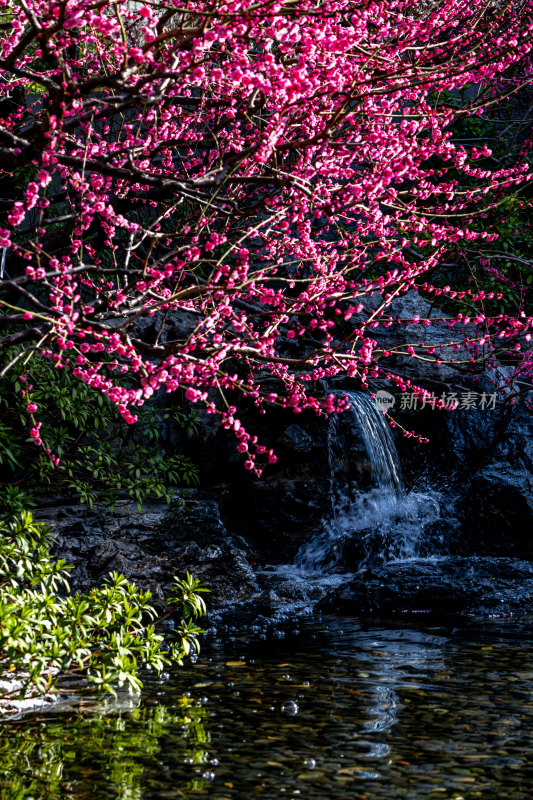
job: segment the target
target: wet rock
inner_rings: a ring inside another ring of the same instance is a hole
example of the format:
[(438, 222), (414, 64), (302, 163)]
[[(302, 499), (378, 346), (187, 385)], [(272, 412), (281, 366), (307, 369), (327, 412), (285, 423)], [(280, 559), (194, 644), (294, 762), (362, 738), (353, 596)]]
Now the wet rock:
[(165, 588), (171, 583), (174, 572), (173, 566), (169, 559), (148, 554), (137, 545), (119, 540), (107, 540), (92, 551), (83, 565), (89, 584), (99, 583), (111, 572), (117, 572), (126, 576), (146, 589), (150, 590), (155, 598), (163, 600), (165, 596)]
[(447, 614), (478, 615), (516, 615), (533, 613), (533, 563), (511, 558), (495, 558), (474, 556), (397, 562), (360, 572), (349, 583), (329, 593), (318, 605), (319, 610), (344, 614), (377, 613), (383, 615), (423, 612), (436, 615)]
[(257, 479), (243, 468), (243, 457), (236, 449), (237, 440), (211, 420), (205, 436), (195, 443), (195, 451), (190, 454), (200, 466), (202, 485), (210, 497), (215, 498), (227, 529), (251, 539), (266, 559), (290, 557), (297, 547), (294, 542), (306, 533), (320, 525), (322, 518), (331, 511), (330, 486), (330, 471), (328, 459), (328, 421), (307, 410), (299, 414), (297, 424), (291, 411), (274, 408), (262, 417), (255, 407), (240, 409), (239, 417), (244, 427), (258, 436), (259, 442), (268, 447), (274, 447), (278, 460), (275, 465), (267, 465), (261, 478)]
[(501, 437), (494, 450), (494, 460), (499, 461), (505, 461), (511, 464), (521, 466), (533, 474), (533, 416), (524, 403), (517, 403), (513, 408)]
[[(249, 525), (256, 525), (261, 534), (258, 538), (258, 546), (267, 557), (280, 557), (284, 560), (291, 560), (305, 534), (317, 530), (325, 513), (329, 511), (329, 494), (330, 486), (328, 480), (319, 480), (320, 476), (304, 471), (300, 477), (287, 476), (286, 480), (278, 480), (255, 486), (251, 494), (249, 507), (244, 511)], [(234, 526), (238, 526), (238, 521), (234, 518)]]
[(183, 505), (175, 505), (171, 510), (167, 509), (167, 513), (164, 519), (164, 532), (160, 542), (165, 549), (172, 550), (188, 542), (193, 542), (200, 546), (206, 547), (212, 544), (220, 544), (226, 541), (229, 536), (225, 526), (220, 517), (220, 510), (217, 502), (205, 497), (199, 490), (191, 490), (185, 495)]
[(419, 445), (406, 441), (396, 441), (409, 487), (428, 486), (437, 489), (442, 495), (441, 505), (446, 507), (446, 516), (455, 522), (446, 535), (447, 551), (459, 555), (507, 556), (533, 559), (533, 539), (530, 534), (533, 524), (533, 416), (522, 400), (514, 406), (499, 402), (494, 409), (475, 408), (444, 412), (430, 410), (403, 416), (400, 421), (408, 429), (414, 429), (429, 438), (429, 444)]
[(458, 459), (459, 467), (458, 474), (463, 474), (462, 481), (457, 488), (459, 499), (457, 505), (459, 514), (462, 518), (462, 531), (454, 545), (454, 552), (517, 556), (523, 558), (533, 557), (533, 540), (530, 533), (533, 525), (533, 416), (521, 402), (514, 407), (505, 409), (495, 430), (487, 432), (484, 416), (480, 423), (480, 430), (486, 433), (485, 447), (471, 445), (471, 450)]
[(114, 512), (101, 508), (92, 509), (67, 503), (41, 509), (35, 516), (40, 521), (52, 526), (55, 536), (54, 552), (74, 567), (69, 576), (73, 587), (83, 592), (100, 583), (111, 572), (118, 571), (153, 593), (155, 599), (163, 599), (170, 591), (174, 577), (183, 577), (187, 571), (205, 582), (211, 590), (207, 603), (211, 608), (231, 600), (248, 599), (258, 590), (250, 560), (256, 555), (244, 537), (229, 534), (221, 520), (217, 503), (192, 491), (182, 502), (169, 506), (163, 503), (146, 503), (140, 513), (134, 503), (118, 504)]
[(210, 590), (210, 594), (205, 596), (207, 605), (211, 608), (216, 607), (229, 603), (241, 602), (250, 598), (258, 592), (258, 587), (253, 569), (247, 558), (247, 554), (234, 543), (226, 542), (218, 545), (211, 545), (203, 548), (192, 542), (176, 554), (173, 559), (174, 564), (179, 573), (183, 575), (187, 571), (202, 580)]
[[(503, 402), (508, 390), (496, 391), (510, 376), (510, 368), (497, 364), (477, 375), (463, 376), (464, 390), (456, 392), (459, 406), (455, 411), (426, 411), (425, 420), (431, 449), (435, 450), (440, 446), (441, 453), (448, 459), (452, 468), (461, 471), (461, 467), (482, 466), (492, 459), (516, 463), (522, 459), (522, 452), (529, 451), (529, 468), (533, 468), (533, 444), (531, 440), (532, 426), (531, 417), (522, 401), (513, 407)], [(468, 407), (461, 407), (467, 403), (468, 392), (474, 400)], [(412, 414), (413, 421), (421, 415)]]
[(292, 448), (297, 452), (304, 453), (308, 453), (313, 447), (313, 439), (309, 434), (298, 425), (292, 424), (286, 428), (282, 436), (282, 440), (287, 447)]
[(533, 539), (531, 535), (533, 520), (533, 474), (520, 462), (515, 465), (505, 462), (493, 462), (475, 474), (466, 496), (464, 503), (470, 527), (476, 538), (476, 550), (490, 554), (510, 554), (528, 558), (533, 556)]
[(501, 417), (498, 410), (484, 410), (476, 408), (468, 409), (459, 408), (453, 411), (443, 412), (444, 435), (448, 443), (448, 458), (456, 459), (455, 464), (460, 465), (461, 461), (465, 459), (470, 463), (474, 460), (481, 461), (493, 446), (501, 430)]
[(55, 499), (48, 505), (42, 505), (34, 515), (38, 521), (46, 523), (52, 527), (59, 546), (76, 552), (85, 553), (90, 549), (108, 539), (124, 535), (124, 539), (142, 546), (153, 539), (155, 530), (161, 535), (166, 526), (166, 519), (173, 514), (170, 506), (165, 503), (145, 503), (140, 514), (135, 503), (124, 501), (118, 503), (112, 512), (104, 506), (95, 505), (93, 509), (61, 497)]

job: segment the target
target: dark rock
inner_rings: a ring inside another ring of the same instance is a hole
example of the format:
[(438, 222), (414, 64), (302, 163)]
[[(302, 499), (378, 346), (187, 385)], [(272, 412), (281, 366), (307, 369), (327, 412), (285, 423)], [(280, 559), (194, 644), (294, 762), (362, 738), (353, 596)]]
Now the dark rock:
[(434, 614), (492, 615), (533, 614), (533, 563), (509, 558), (474, 557), (449, 557), (438, 560), (425, 560), (397, 562), (360, 572), (346, 585), (329, 593), (318, 605), (319, 610), (346, 614), (373, 613), (385, 615), (422, 612)]
[[(141, 340), (149, 344), (153, 344), (157, 341), (164, 345), (167, 341), (186, 340), (191, 334), (201, 320), (200, 316), (190, 312), (179, 310), (181, 311), (157, 312), (152, 317), (141, 317), (135, 320), (128, 329), (130, 336)], [(119, 321), (123, 323), (124, 319)]]
[(160, 538), (158, 545), (167, 551), (174, 550), (185, 543), (193, 542), (202, 547), (206, 547), (212, 544), (220, 544), (228, 540), (228, 533), (221, 519), (218, 504), (213, 500), (205, 498), (198, 490), (191, 490), (185, 495), (183, 505), (174, 505), (171, 510), (167, 508), (167, 512), (162, 523), (165, 532)]
[(84, 592), (100, 583), (111, 572), (119, 572), (151, 592), (159, 600), (170, 594), (173, 577), (183, 577), (187, 571), (204, 581), (212, 592), (206, 601), (211, 608), (229, 601), (248, 599), (258, 591), (250, 561), (255, 553), (243, 537), (228, 534), (221, 520), (217, 504), (192, 491), (183, 504), (146, 503), (140, 513), (134, 503), (117, 504), (115, 511), (68, 504), (41, 509), (35, 516), (40, 521), (51, 525), (55, 534), (54, 552), (74, 567), (69, 576), (74, 588)]
[(476, 552), (494, 555), (503, 554), (516, 555), (522, 557), (533, 557), (533, 474), (522, 464), (513, 465), (506, 462), (493, 462), (475, 474), (463, 502), (465, 516), (475, 539)]
[(314, 444), (312, 437), (297, 424), (292, 424), (287, 427), (282, 435), (282, 439), (285, 445), (292, 448), (297, 452), (308, 453), (313, 448)]
[(255, 575), (245, 553), (235, 545), (228, 542), (218, 545), (212, 545), (202, 548), (195, 543), (191, 543), (176, 554), (173, 560), (176, 568), (181, 575), (187, 571), (203, 581), (210, 590), (210, 594), (205, 596), (206, 602), (209, 607), (218, 607), (227, 603), (241, 602), (248, 599), (258, 591)]
[[(471, 435), (469, 445), (463, 443), (464, 450), (459, 447), (457, 458), (457, 473), (459, 480), (456, 485), (458, 500), (456, 504), (458, 515), (462, 518), (461, 533), (453, 544), (453, 551), (461, 554), (474, 553), (485, 555), (504, 555), (526, 558), (533, 557), (533, 538), (531, 534), (533, 527), (533, 417), (524, 404), (520, 403), (511, 408), (507, 406), (500, 414), (499, 422), (490, 428), (489, 412), (480, 413), (480, 438), (476, 439)], [(455, 446), (452, 439), (451, 448)]]
[(533, 417), (523, 400), (514, 406), (499, 402), (494, 410), (477, 408), (443, 412), (429, 410), (400, 419), (403, 425), (427, 436), (430, 440), (428, 445), (412, 444), (410, 440), (398, 441), (398, 448), (409, 487), (418, 490), (420, 486), (433, 488), (440, 492), (447, 519), (455, 521), (446, 535), (447, 552), (459, 555), (507, 556), (533, 559), (533, 538), (530, 533), (533, 528)]
[(294, 476), (293, 469), (288, 468), (281, 471), (274, 478), (242, 486), (241, 491), (237, 488), (240, 484), (233, 484), (218, 492), (222, 515), (232, 530), (253, 538), (255, 552), (260, 553), (263, 560), (290, 561), (303, 538), (320, 529), (323, 517), (331, 512), (329, 479), (307, 468), (307, 464), (302, 464), (300, 476)]
[[(446, 381), (461, 383), (465, 372), (464, 366), (451, 363), (436, 364), (437, 357), (440, 361), (452, 361), (458, 357), (452, 342), (475, 335), (476, 330), (474, 325), (448, 327), (447, 323), (440, 322), (439, 318), (443, 316), (442, 310), (429, 301), (414, 292), (395, 297), (384, 312), (383, 319), (392, 318), (393, 323), (386, 327), (381, 323), (369, 333), (378, 342), (378, 347), (387, 350), (393, 350), (398, 347), (421, 343), (437, 349), (432, 360), (421, 361), (406, 355), (397, 356), (388, 362), (392, 368), (422, 385), (427, 381), (434, 381), (440, 384)], [(370, 309), (376, 309), (383, 300), (381, 294), (374, 292), (372, 296), (364, 299), (365, 310), (360, 319), (361, 323)], [(419, 323), (405, 323), (415, 317), (433, 320), (427, 327)], [(401, 323), (396, 322), (401, 319)]]
[(520, 465), (533, 474), (533, 415), (528, 409), (525, 404), (520, 402), (513, 407), (506, 426), (498, 443), (494, 450), (494, 460), (499, 461), (505, 461), (512, 465)]
[(244, 428), (258, 436), (260, 444), (274, 448), (278, 459), (276, 465), (267, 465), (261, 478), (257, 479), (243, 468), (243, 457), (236, 449), (237, 441), (231, 433), (221, 428), (216, 418), (210, 415), (204, 435), (195, 441), (189, 455), (200, 465), (202, 485), (207, 495), (215, 499), (227, 529), (253, 540), (254, 545), (267, 557), (285, 557), (294, 552), (294, 540), (320, 525), (322, 518), (331, 511), (330, 485), (330, 471), (328, 459), (328, 421), (309, 410), (299, 414), (297, 423), (293, 413), (287, 409), (270, 408), (264, 416), (259, 414), (255, 406), (244, 403), (238, 414)]
[(459, 408), (453, 411), (443, 412), (442, 417), (444, 424), (444, 436), (448, 444), (448, 457), (455, 460), (455, 467), (460, 466), (465, 460), (469, 463), (476, 459), (478, 463), (487, 455), (493, 446), (501, 429), (501, 417), (497, 410), (483, 410), (478, 408), (466, 409)]
[(169, 560), (155, 555), (149, 555), (136, 545), (119, 540), (106, 540), (91, 552), (84, 566), (89, 577), (93, 579), (94, 583), (99, 583), (112, 572), (117, 572), (124, 575), (144, 588), (150, 590), (156, 599), (164, 600), (165, 595), (165, 587), (171, 583), (174, 572), (173, 566)]

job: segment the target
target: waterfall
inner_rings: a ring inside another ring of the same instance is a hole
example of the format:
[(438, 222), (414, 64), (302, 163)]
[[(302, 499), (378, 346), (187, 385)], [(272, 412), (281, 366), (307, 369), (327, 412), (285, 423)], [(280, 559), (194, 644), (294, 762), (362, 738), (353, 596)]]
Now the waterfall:
[[(400, 464), (396, 448), (385, 415), (376, 405), (370, 396), (361, 392), (337, 392), (348, 397), (350, 404), (350, 408), (346, 413), (351, 419), (354, 431), (359, 433), (370, 463), (370, 468), (374, 487), (384, 493), (389, 499), (401, 497), (404, 493), (404, 487)], [(332, 419), (330, 427), (329, 448), (330, 467), (334, 458), (333, 451), (334, 442), (341, 436), (342, 425), (346, 423), (339, 414)], [(336, 491), (342, 491), (342, 487), (335, 487)]]
[(295, 559), (295, 568), (305, 574), (330, 573), (357, 569), (386, 561), (416, 557), (419, 553), (418, 545), (425, 526), (439, 519), (440, 509), (435, 493), (405, 492), (399, 459), (386, 417), (369, 396), (360, 392), (337, 392), (347, 396), (350, 403), (349, 409), (331, 419), (328, 438), (328, 451), (331, 481), (331, 518), (325, 520), (321, 531), (301, 547)]
[(346, 411), (330, 418), (328, 432), (328, 459), (330, 475), (330, 511), (321, 528), (303, 543), (291, 564), (268, 565), (260, 574), (270, 588), (274, 575), (276, 583), (269, 590), (269, 599), (282, 603), (283, 614), (312, 613), (313, 605), (328, 591), (343, 585), (355, 573), (376, 564), (422, 557), (437, 558), (444, 544), (441, 525), (440, 495), (433, 491), (407, 490), (404, 485), (398, 454), (385, 415), (369, 396), (358, 392), (337, 392), (348, 397), (350, 405)]

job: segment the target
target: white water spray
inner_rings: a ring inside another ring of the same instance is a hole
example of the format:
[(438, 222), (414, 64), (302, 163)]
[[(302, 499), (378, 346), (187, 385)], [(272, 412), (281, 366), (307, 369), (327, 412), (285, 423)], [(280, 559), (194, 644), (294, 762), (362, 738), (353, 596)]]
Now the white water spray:
[[(295, 566), (300, 574), (312, 575), (344, 571), (355, 564), (361, 567), (388, 561), (412, 558), (418, 556), (419, 544), (426, 525), (439, 519), (440, 511), (437, 494), (429, 492), (406, 492), (397, 451), (385, 416), (368, 395), (357, 392), (346, 392), (351, 408), (331, 420), (328, 441), (331, 487), (332, 517), (324, 522), (322, 531), (301, 547), (295, 559)], [(361, 489), (367, 479), (368, 488)]]

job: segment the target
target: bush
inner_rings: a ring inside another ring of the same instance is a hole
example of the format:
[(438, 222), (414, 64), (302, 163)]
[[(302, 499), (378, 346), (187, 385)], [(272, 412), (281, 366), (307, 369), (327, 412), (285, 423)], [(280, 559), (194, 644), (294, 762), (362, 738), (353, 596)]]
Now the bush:
[(151, 593), (139, 588), (117, 573), (111, 573), (104, 585), (84, 595), (71, 592), (66, 577), (67, 566), (63, 560), (55, 560), (50, 556), (51, 529), (40, 523), (34, 523), (30, 513), (24, 512), (18, 517), (0, 524), (0, 691), (0, 708), (9, 699), (63, 691), (65, 677), (80, 679), (75, 692), (99, 689), (113, 692), (115, 687), (125, 687), (134, 692), (143, 687), (138, 673), (142, 667), (161, 671), (167, 664), (180, 663), (186, 655), (199, 650), (198, 635), (202, 632), (195, 620), (205, 612), (205, 605), (200, 593), (208, 590), (188, 574), (184, 580), (176, 579), (165, 618), (181, 608), (182, 618), (168, 641), (156, 630), (158, 613), (150, 603)]
[[(113, 507), (119, 497), (126, 497), (140, 505), (147, 499), (170, 499), (172, 487), (186, 487), (198, 484), (198, 468), (182, 453), (166, 453), (162, 438), (162, 427), (169, 422), (182, 431), (185, 438), (197, 435), (195, 416), (187, 413), (179, 403), (179, 397), (174, 396), (174, 403), (162, 409), (149, 402), (140, 412), (138, 423), (132, 427), (124, 422), (113, 403), (95, 389), (78, 381), (66, 371), (56, 369), (46, 358), (34, 357), (27, 369), (27, 381), (24, 385), (17, 376), (10, 374), (0, 380), (0, 468), (10, 491), (0, 497), (0, 512), (15, 513), (32, 505), (27, 491), (52, 486), (57, 491), (77, 494), (80, 501), (92, 507), (97, 501)], [(56, 456), (52, 459), (28, 436), (26, 407), (29, 399), (40, 407), (40, 434)], [(15, 346), (0, 355), (0, 367), (19, 350)]]

